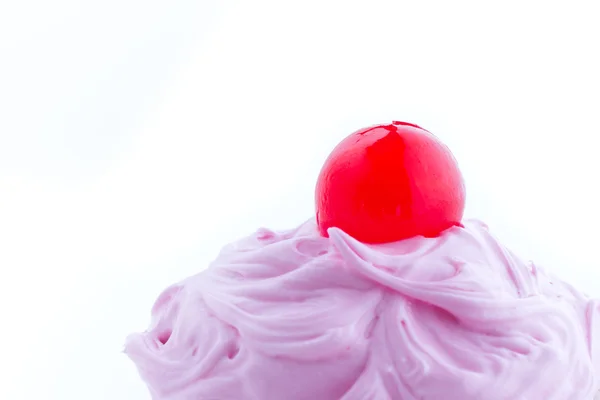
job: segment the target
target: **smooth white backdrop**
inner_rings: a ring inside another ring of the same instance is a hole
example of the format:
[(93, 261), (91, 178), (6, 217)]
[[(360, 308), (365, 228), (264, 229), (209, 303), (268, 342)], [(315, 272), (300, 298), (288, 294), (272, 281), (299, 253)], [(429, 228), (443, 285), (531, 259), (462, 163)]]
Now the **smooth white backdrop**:
[(595, 1), (327, 1), (107, 0), (100, 2), (59, 0), (51, 2), (26, 0), (0, 3), (0, 339), (0, 399), (126, 399), (150, 399), (131, 362), (120, 352), (127, 333), (146, 328), (151, 303), (162, 288), (207, 266), (222, 244), (261, 227), (290, 228), (313, 215), (313, 186), (323, 159), (339, 140), (361, 126), (398, 119), (418, 123), (440, 136), (453, 150), (463, 170), (468, 188), (467, 216), (485, 219), (497, 235), (525, 257), (533, 258), (590, 293), (600, 295), (598, 249), (599, 200), (597, 136), (600, 132), (600, 63), (596, 52), (599, 33)]

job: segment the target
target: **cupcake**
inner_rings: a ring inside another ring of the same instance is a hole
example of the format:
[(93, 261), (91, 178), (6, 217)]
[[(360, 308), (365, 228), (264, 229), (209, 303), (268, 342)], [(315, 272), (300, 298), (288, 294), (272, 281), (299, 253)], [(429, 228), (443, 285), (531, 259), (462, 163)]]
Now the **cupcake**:
[(293, 230), (278, 232), (264, 229), (224, 247), (207, 269), (166, 289), (153, 306), (151, 327), (127, 338), (125, 352), (134, 361), (154, 400), (503, 400), (593, 400), (600, 387), (600, 302), (583, 294), (539, 266), (518, 257), (498, 241), (481, 220), (463, 220), (465, 191), (458, 165), (449, 150), (429, 132), (413, 124), (396, 122), (364, 129), (350, 135), (331, 153), (319, 176), (316, 193), (317, 215)]

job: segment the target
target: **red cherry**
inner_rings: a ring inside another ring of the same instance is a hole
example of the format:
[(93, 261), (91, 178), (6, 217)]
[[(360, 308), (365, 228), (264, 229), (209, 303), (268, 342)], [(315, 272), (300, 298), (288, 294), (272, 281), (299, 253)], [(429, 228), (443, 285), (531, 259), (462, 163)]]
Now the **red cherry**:
[(391, 242), (419, 235), (434, 237), (452, 226), (460, 226), (465, 204), (465, 190), (462, 176), (455, 159), (449, 149), (428, 131), (414, 124), (396, 121), (388, 125), (379, 125), (357, 131), (346, 138), (334, 149), (321, 170), (316, 187), (317, 222), (322, 235), (327, 236), (327, 228), (338, 227), (358, 240), (367, 243), (378, 243)]

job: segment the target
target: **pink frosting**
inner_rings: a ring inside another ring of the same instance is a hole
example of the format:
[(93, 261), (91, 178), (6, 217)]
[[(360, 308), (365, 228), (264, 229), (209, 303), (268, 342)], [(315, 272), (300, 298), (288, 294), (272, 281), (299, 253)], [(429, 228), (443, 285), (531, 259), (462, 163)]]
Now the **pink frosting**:
[(282, 400), (387, 400), (459, 400), (476, 399), (499, 400), (591, 400), (598, 391), (600, 372), (599, 304), (535, 265), (522, 261), (498, 242), (481, 222), (469, 221), (433, 239), (419, 237), (383, 245), (364, 245), (336, 228), (329, 229), (330, 238), (321, 237), (312, 219), (295, 230), (283, 232), (259, 230), (256, 234), (225, 247), (208, 269), (171, 287), (161, 295), (152, 309), (153, 321), (149, 331), (129, 336), (125, 352), (133, 359), (155, 400)]

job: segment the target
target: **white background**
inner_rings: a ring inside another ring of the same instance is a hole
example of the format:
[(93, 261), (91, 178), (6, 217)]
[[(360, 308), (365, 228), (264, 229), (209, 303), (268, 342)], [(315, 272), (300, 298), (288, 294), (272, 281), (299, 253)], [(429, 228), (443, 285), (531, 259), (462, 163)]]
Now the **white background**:
[(149, 399), (131, 363), (121, 352), (126, 334), (147, 327), (151, 303), (162, 288), (205, 267), (222, 244), (259, 227), (290, 228), (313, 215), (313, 186), (322, 162), (337, 141), (362, 126), (398, 119), (418, 123), (440, 136), (455, 151), (469, 188), (467, 216), (484, 219), (501, 238), (520, 253), (540, 261), (585, 290), (600, 295), (598, 249), (599, 202), (597, 173), (600, 169), (597, 140), (600, 131), (599, 24), (593, 1), (362, 1), (245, 1), (192, 0), (0, 1), (0, 395), (2, 399)]

